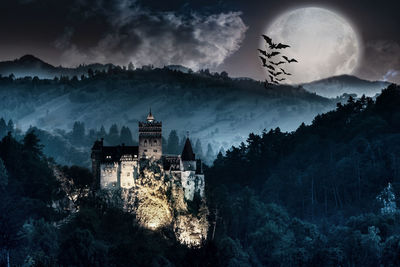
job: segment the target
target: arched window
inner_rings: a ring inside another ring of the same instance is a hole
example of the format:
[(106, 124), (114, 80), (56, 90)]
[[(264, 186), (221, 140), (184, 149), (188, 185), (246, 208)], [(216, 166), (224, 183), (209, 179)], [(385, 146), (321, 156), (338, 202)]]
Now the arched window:
[(157, 145), (157, 140), (154, 140), (154, 145)]
[(144, 146), (147, 147), (147, 140), (144, 141)]

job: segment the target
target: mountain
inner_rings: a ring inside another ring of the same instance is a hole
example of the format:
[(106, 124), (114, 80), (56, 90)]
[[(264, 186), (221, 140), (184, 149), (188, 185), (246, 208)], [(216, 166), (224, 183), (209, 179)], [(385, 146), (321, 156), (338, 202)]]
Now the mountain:
[(29, 76), (34, 77), (36, 76), (43, 79), (53, 79), (54, 77), (67, 76), (71, 77), (76, 76), (80, 77), (83, 74), (87, 75), (89, 69), (96, 71), (107, 70), (110, 66), (115, 67), (111, 64), (99, 64), (81, 65), (75, 68), (66, 68), (61, 66), (57, 67), (47, 63), (36, 57), (32, 55), (26, 55), (12, 61), (6, 61), (0, 62), (0, 75), (4, 76), (8, 76), (12, 74), (17, 78)]
[(15, 79), (4, 77), (0, 79), (0, 96), (3, 100), (0, 104), (0, 113), (7, 119), (13, 119), (19, 129), (25, 130), (33, 125), (48, 131), (56, 129), (71, 130), (75, 121), (83, 121), (87, 129), (93, 128), (99, 129), (103, 124), (107, 130), (112, 124), (129, 126), (133, 134), (137, 134), (137, 124), (139, 120), (144, 120), (150, 107), (157, 120), (163, 121), (164, 136), (168, 138), (169, 130), (176, 129), (181, 136), (186, 135), (186, 131), (190, 131), (191, 137), (201, 139), (203, 144), (212, 143), (215, 152), (222, 146), (228, 148), (245, 140), (249, 131), (259, 132), (263, 130), (278, 127), (286, 131), (295, 130), (302, 122), (310, 123), (315, 115), (331, 110), (335, 107), (337, 100), (330, 100), (308, 92), (301, 88), (283, 85), (266, 89), (262, 83), (257, 81), (232, 79), (223, 74), (211, 74), (207, 71), (196, 73), (184, 73), (166, 69), (137, 69), (133, 71), (112, 67), (106, 72), (96, 72), (93, 76), (80, 79), (61, 78), (48, 80), (27, 78)]
[(348, 75), (341, 75), (319, 80), (308, 83), (302, 84), (302, 87), (308, 91), (326, 97), (330, 98), (334, 98), (340, 96), (344, 94), (356, 94), (360, 97), (364, 94), (367, 96), (372, 97), (381, 92), (381, 90), (387, 87), (391, 83), (380, 81), (370, 81), (364, 80), (354, 76)]

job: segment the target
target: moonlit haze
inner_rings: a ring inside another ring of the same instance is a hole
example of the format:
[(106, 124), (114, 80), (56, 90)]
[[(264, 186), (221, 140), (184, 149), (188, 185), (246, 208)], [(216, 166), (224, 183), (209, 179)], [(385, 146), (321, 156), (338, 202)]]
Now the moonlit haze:
[[(292, 10), (277, 17), (267, 29), (267, 35), (271, 37), (274, 42), (281, 42), (290, 45), (291, 47), (281, 51), (286, 56), (297, 59), (299, 63), (286, 64), (285, 68), (293, 75), (286, 78), (288, 83), (299, 83), (308, 82), (337, 75), (353, 73), (359, 62), (361, 49), (357, 34), (348, 21), (334, 12), (321, 8), (310, 7)], [(265, 46), (262, 39), (261, 47)]]

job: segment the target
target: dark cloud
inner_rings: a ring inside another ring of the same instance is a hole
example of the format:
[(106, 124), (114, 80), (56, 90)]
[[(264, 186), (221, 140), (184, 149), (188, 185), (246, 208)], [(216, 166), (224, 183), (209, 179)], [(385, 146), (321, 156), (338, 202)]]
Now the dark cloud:
[(389, 40), (378, 40), (374, 41), (370, 41), (366, 43), (364, 51), (363, 61), (360, 66), (356, 73), (360, 77), (373, 80), (382, 80), (400, 83), (400, 45), (398, 42)]
[(304, 6), (315, 6), (324, 7), (338, 12), (351, 22), (359, 33), (365, 47), (363, 62), (356, 74), (364, 78), (377, 79), (384, 77), (398, 81), (397, 51), (396, 45), (400, 43), (400, 20), (398, 14), (400, 4), (398, 0), (373, 1), (357, 0), (280, 0), (250, 1), (234, 0), (173, 0), (167, 1), (153, 0), (2, 0), (0, 11), (0, 60), (13, 59), (27, 53), (34, 54), (55, 65), (73, 65), (92, 62), (111, 62), (125, 65), (131, 60), (135, 65), (150, 64), (158, 65), (171, 64), (181, 64), (196, 68), (208, 67), (220, 71), (225, 70), (234, 76), (247, 76), (262, 80), (265, 74), (260, 66), (257, 51), (260, 36), (276, 16), (288, 10)]
[(73, 40), (74, 34), (79, 35), (79, 27), (68, 26), (62, 35), (55, 42), (56, 47), (62, 50), (61, 61), (67, 65), (76, 65), (84, 62), (88, 63), (95, 62), (106, 63), (110, 62), (125, 65), (131, 62), (137, 66), (152, 64), (156, 66), (161, 66), (171, 64), (180, 64), (195, 69), (218, 66), (230, 55), (238, 49), (245, 35), (247, 27), (242, 21), (240, 12), (229, 12), (207, 15), (196, 12), (185, 14), (169, 11), (155, 12), (143, 7), (134, 0), (102, 1), (91, 1), (79, 0), (71, 10), (73, 17), (82, 13), (87, 19), (94, 18), (101, 18), (105, 20), (108, 26), (93, 46), (82, 46)]

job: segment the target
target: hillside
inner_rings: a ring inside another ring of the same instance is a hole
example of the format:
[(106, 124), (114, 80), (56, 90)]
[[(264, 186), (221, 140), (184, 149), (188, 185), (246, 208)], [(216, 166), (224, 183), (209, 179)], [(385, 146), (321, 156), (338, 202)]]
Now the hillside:
[(107, 130), (113, 123), (129, 126), (136, 139), (137, 122), (144, 119), (150, 107), (157, 120), (163, 121), (163, 128), (166, 135), (173, 129), (177, 129), (180, 136), (186, 135), (186, 131), (190, 131), (190, 135), (195, 138), (201, 138), (203, 144), (211, 143), (216, 151), (222, 146), (226, 148), (245, 140), (248, 132), (279, 127), (284, 130), (294, 130), (301, 122), (310, 123), (315, 115), (333, 109), (337, 102), (309, 93), (303, 89), (283, 85), (266, 89), (262, 83), (250, 80), (234, 80), (224, 75), (214, 74), (204, 71), (197, 73), (184, 73), (166, 69), (138, 69), (134, 71), (129, 71), (116, 67), (105, 72), (97, 71), (82, 79), (64, 77), (60, 79), (44, 80), (36, 78), (23, 78), (14, 80), (4, 76), (0, 81), (0, 96), (3, 100), (0, 104), (0, 111), (5, 119), (12, 119), (18, 128), (25, 130), (32, 125), (51, 132), (55, 129), (71, 130), (74, 121), (83, 121), (87, 129), (94, 128), (98, 130), (103, 124)]
[(304, 84), (302, 84), (303, 88), (310, 92), (315, 93), (324, 97), (333, 98), (338, 97), (344, 94), (356, 94), (360, 98), (363, 94), (367, 96), (372, 97), (376, 96), (376, 94), (380, 93), (382, 89), (386, 88), (390, 83), (381, 81), (371, 81), (363, 80), (357, 77), (349, 75), (340, 75)]
[(37, 76), (38, 78), (45, 79), (53, 79), (54, 77), (67, 76), (71, 77), (75, 76), (79, 77), (83, 74), (87, 74), (89, 69), (96, 70), (105, 70), (113, 65), (109, 64), (103, 65), (104, 64), (99, 64), (81, 65), (75, 68), (67, 68), (60, 66), (56, 67), (43, 61), (40, 59), (32, 55), (25, 55), (20, 58), (12, 61), (6, 61), (0, 62), (0, 76), (8, 76), (12, 74), (17, 78), (25, 77), (28, 76), (33, 77)]
[(232, 147), (224, 156), (220, 154), (214, 164), (206, 173), (208, 192), (209, 209), (214, 211), (214, 219), (218, 224), (215, 236), (238, 249), (237, 253), (231, 254), (230, 262), (235, 261), (254, 266), (398, 266), (399, 240), (399, 217), (398, 200), (400, 185), (399, 161), (400, 157), (400, 86), (390, 85), (374, 102), (370, 97), (355, 101), (351, 99), (344, 105), (338, 105), (336, 110), (317, 116), (310, 126), (301, 125), (295, 132), (287, 133), (277, 129), (257, 134), (250, 134), (246, 142), (238, 147)]

